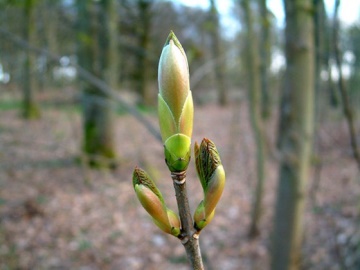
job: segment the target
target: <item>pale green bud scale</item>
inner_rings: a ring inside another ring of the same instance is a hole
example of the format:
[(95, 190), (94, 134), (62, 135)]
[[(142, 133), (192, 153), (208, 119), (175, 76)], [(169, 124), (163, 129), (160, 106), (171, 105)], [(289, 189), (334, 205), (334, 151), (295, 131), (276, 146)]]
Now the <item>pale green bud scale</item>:
[(189, 137), (183, 134), (177, 133), (166, 140), (164, 147), (165, 159), (168, 166), (171, 171), (176, 172), (180, 172), (186, 170), (188, 166), (190, 159), (191, 152), (190, 151), (191, 141)]
[(174, 134), (178, 133), (178, 128), (173, 115), (169, 107), (160, 94), (158, 94), (158, 114), (160, 119), (159, 123), (160, 125), (160, 129), (162, 137), (162, 140), (165, 142), (168, 138)]
[(192, 122), (194, 111), (193, 100), (192, 95), (190, 90), (189, 93), (182, 110), (182, 113), (178, 123), (179, 127), (179, 132), (186, 135), (191, 138), (192, 134), (193, 126), (193, 120)]

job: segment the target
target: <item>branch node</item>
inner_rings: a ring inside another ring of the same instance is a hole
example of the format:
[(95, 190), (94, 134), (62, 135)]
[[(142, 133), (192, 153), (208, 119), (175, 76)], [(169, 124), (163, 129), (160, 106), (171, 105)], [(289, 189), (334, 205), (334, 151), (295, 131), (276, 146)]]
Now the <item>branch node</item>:
[(185, 237), (181, 239), (181, 243), (184, 245), (189, 241), (189, 237), (187, 236), (185, 236)]
[(194, 233), (193, 236), (194, 239), (199, 239), (199, 236), (200, 232), (198, 231)]
[(181, 185), (185, 183), (186, 181), (186, 171), (182, 171), (180, 172), (171, 172), (171, 176), (173, 180), (177, 185)]

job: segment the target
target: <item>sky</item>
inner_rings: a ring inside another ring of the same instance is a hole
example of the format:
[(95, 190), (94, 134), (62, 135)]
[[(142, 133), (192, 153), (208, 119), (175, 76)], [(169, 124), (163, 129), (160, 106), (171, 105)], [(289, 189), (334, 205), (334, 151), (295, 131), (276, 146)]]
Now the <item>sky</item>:
[[(232, 38), (239, 29), (239, 23), (233, 21), (237, 19), (233, 17), (232, 11), (234, 0), (215, 0), (220, 14), (221, 14), (221, 23), (224, 28), (231, 30), (226, 32), (227, 38)], [(339, 9), (339, 17), (342, 24), (346, 26), (356, 23), (360, 23), (360, 0), (342, 0)], [(277, 19), (277, 24), (280, 28), (285, 26), (285, 19), (283, 5), (283, 0), (268, 0), (267, 3), (269, 9), (270, 9)], [(272, 70), (277, 71), (285, 65), (285, 58), (281, 52), (274, 52), (271, 68)], [(178, 2), (188, 6), (194, 6), (201, 7), (205, 9), (209, 8), (209, 0), (173, 0), (174, 2)], [(324, 0), (328, 16), (333, 16), (335, 0)], [(350, 76), (350, 66), (347, 64), (343, 66), (343, 72), (345, 77)], [(337, 69), (334, 68), (333, 73), (335, 80), (337, 76)]]
[[(341, 21), (344, 25), (350, 25), (356, 22), (360, 22), (360, 0), (342, 0), (340, 6), (339, 13), (339, 17)], [(226, 27), (233, 27), (234, 23), (231, 12), (232, 6), (235, 0), (216, 0), (217, 5), (218, 9), (222, 16), (222, 25)], [(284, 26), (284, 12), (282, 4), (284, 2), (281, 0), (268, 0), (268, 6), (278, 20), (278, 26)], [(188, 6), (196, 6), (206, 8), (208, 8), (209, 4), (209, 0), (173, 0)], [(334, 4), (335, 0), (324, 0), (328, 14), (332, 17), (334, 9)], [(238, 29), (234, 29), (235, 31)]]

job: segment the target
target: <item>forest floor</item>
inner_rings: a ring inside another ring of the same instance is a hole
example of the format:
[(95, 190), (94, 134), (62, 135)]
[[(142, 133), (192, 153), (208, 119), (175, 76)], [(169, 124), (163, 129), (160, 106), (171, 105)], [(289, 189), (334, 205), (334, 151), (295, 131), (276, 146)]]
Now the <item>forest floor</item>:
[[(116, 134), (119, 165), (115, 170), (94, 170), (79, 162), (81, 139), (81, 118), (78, 110), (53, 107), (45, 107), (40, 120), (25, 121), (20, 118), (18, 110), (1, 110), (0, 125), (0, 269), (77, 269), (82, 270), (109, 269), (151, 269), (155, 270), (176, 269), (188, 269), (185, 253), (178, 239), (164, 234), (156, 227), (137, 201), (132, 185), (132, 171), (137, 165), (147, 170), (156, 181), (168, 204), (174, 210), (176, 205), (171, 179), (164, 163), (162, 144), (130, 115), (122, 114), (116, 117)], [(206, 268), (216, 270), (269, 269), (270, 260), (272, 220), (277, 182), (277, 162), (273, 154), (267, 164), (263, 215), (260, 227), (261, 235), (255, 240), (248, 240), (252, 194), (256, 182), (254, 141), (249, 122), (247, 104), (243, 103), (223, 108), (213, 105), (197, 106), (195, 111), (194, 142), (207, 137), (215, 142), (220, 152), (227, 175), (226, 187), (212, 223), (205, 228), (200, 237)], [(359, 269), (360, 263), (360, 177), (351, 155), (346, 123), (339, 116), (329, 116), (318, 126), (319, 136), (313, 169), (308, 183), (309, 191), (305, 217), (305, 236), (303, 250), (303, 269)], [(195, 208), (202, 198), (202, 191), (192, 161), (187, 176), (191, 210)], [(267, 129), (270, 145), (274, 145), (276, 123), (270, 122)], [(149, 114), (147, 119), (157, 126), (156, 114)]]

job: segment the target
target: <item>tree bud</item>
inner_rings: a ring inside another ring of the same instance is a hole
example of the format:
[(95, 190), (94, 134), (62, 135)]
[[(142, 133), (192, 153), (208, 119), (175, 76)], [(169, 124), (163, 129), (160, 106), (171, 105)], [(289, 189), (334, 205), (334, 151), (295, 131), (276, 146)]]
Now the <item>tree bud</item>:
[(158, 74), (159, 91), (158, 98), (158, 112), (160, 128), (163, 142), (166, 162), (171, 172), (178, 172), (186, 170), (190, 159), (190, 154), (191, 138), (193, 126), (193, 101), (189, 83), (189, 72), (187, 60), (185, 53), (180, 43), (173, 32), (170, 32), (162, 51), (159, 63)]
[(219, 154), (214, 143), (208, 139), (204, 138), (200, 145), (195, 144), (195, 160), (197, 173), (203, 188), (204, 194), (204, 199), (199, 205), (196, 210), (194, 215), (195, 227), (199, 230), (203, 229), (210, 221), (213, 217), (215, 210), (217, 204), (222, 194), (225, 184), (225, 172), (222, 164), (220, 158)]
[(136, 167), (133, 174), (133, 183), (134, 189), (139, 200), (145, 210), (150, 214), (153, 219), (154, 223), (162, 230), (167, 233), (177, 236), (180, 234), (180, 222), (178, 216), (171, 210), (166, 207), (163, 197), (160, 191), (152, 180), (147, 174), (147, 173), (140, 168)]

